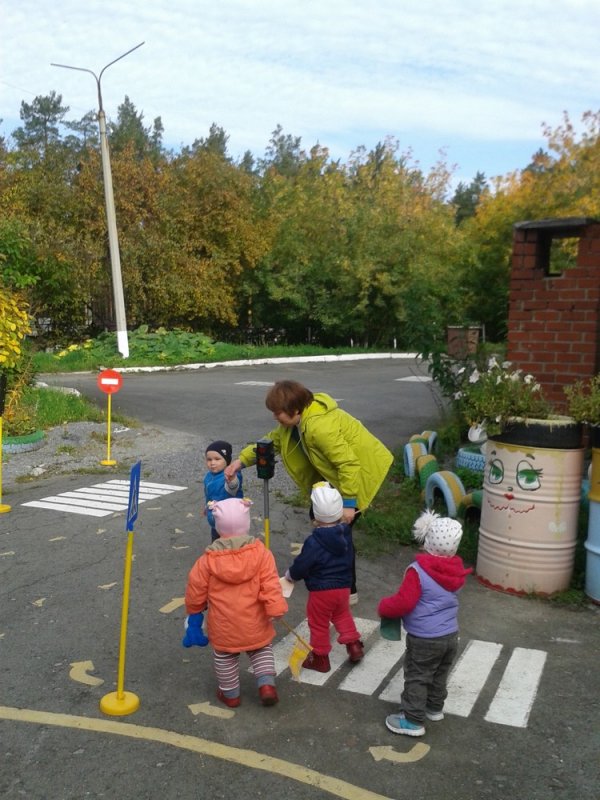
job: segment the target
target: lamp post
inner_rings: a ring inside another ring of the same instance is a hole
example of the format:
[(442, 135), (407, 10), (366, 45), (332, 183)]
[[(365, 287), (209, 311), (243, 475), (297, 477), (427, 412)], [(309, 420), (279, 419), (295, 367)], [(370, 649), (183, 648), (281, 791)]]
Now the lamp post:
[(101, 78), (107, 68), (143, 45), (143, 41), (103, 67), (98, 76), (92, 70), (63, 64), (51, 63), (52, 66), (86, 72), (92, 75), (96, 81), (97, 86), (99, 110), (98, 115), (105, 199), (113, 291), (117, 337), (117, 347), (123, 358), (128, 358), (129, 350), (121, 269), (113, 190), (110, 160), (106, 129), (106, 119), (102, 101), (101, 86)]

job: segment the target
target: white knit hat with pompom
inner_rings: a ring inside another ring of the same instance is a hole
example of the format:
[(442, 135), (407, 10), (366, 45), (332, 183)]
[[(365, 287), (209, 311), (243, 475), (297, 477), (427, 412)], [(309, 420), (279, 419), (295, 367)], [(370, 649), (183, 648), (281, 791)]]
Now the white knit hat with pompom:
[(413, 525), (413, 535), (415, 540), (422, 545), (425, 551), (432, 555), (450, 557), (456, 554), (462, 535), (462, 525), (458, 520), (442, 517), (438, 514), (430, 510), (425, 510)]

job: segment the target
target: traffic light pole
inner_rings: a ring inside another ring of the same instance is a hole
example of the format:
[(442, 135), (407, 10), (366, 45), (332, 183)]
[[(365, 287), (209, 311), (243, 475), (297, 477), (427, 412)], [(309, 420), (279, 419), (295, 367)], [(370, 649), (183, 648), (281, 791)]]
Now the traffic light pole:
[(269, 507), (269, 479), (273, 477), (275, 460), (274, 444), (271, 439), (265, 438), (258, 441), (256, 447), (256, 458), (257, 476), (263, 479), (265, 546), (270, 550), (270, 530)]
[(267, 549), (270, 549), (270, 526), (269, 503), (269, 480), (265, 478), (263, 484), (264, 506), (264, 523), (265, 545)]

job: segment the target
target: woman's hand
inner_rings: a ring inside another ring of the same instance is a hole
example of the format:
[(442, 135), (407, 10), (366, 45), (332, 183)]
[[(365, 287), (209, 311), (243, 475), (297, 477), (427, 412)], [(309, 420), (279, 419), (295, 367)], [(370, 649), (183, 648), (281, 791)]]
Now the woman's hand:
[(225, 478), (229, 481), (235, 476), (237, 472), (243, 468), (242, 462), (238, 459), (234, 459), (230, 464), (225, 467), (224, 472)]

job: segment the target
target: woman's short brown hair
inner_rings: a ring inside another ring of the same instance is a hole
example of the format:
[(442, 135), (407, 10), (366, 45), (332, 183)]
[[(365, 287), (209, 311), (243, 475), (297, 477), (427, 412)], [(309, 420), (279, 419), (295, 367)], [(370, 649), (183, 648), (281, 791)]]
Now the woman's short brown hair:
[(265, 403), (268, 409), (273, 413), (283, 412), (291, 416), (302, 412), (313, 400), (313, 393), (303, 385), (295, 381), (285, 380), (275, 383), (268, 392), (265, 399)]

